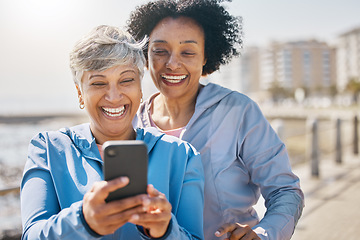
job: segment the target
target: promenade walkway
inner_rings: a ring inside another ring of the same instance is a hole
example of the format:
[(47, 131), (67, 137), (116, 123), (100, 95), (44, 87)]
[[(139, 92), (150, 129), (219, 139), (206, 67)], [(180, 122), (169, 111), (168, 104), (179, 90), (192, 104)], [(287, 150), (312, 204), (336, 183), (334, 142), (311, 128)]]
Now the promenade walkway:
[(334, 156), (321, 157), (320, 168), (320, 178), (315, 178), (311, 177), (310, 163), (294, 167), (293, 170), (301, 179), (301, 186), (305, 195), (305, 207), (301, 218), (299, 221), (293, 236), (291, 240), (310, 240), (314, 239), (319, 240), (330, 240), (337, 239), (356, 240), (360, 239), (360, 156), (349, 153), (344, 153), (342, 164), (336, 164)]

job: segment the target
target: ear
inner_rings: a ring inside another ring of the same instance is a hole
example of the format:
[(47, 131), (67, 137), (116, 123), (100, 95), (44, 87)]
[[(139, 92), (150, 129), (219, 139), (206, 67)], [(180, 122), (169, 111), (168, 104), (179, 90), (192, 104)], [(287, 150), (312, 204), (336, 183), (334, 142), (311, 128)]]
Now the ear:
[[(207, 58), (204, 58), (203, 64), (203, 68), (205, 66), (207, 62)], [(208, 75), (209, 74), (205, 74), (202, 70), (202, 75), (200, 76), (204, 77)], [(201, 69), (204, 70), (204, 68)]]
[(207, 62), (207, 58), (204, 58), (203, 65), (204, 67)]

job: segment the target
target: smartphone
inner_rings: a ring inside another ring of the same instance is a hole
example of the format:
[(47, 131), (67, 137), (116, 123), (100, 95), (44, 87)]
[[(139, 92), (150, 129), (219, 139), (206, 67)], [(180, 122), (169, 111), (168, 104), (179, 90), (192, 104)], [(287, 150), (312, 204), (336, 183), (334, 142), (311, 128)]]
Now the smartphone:
[(115, 191), (110, 193), (106, 200), (108, 202), (141, 194), (146, 194), (147, 184), (148, 157), (146, 144), (142, 141), (138, 140), (128, 140), (124, 141), (108, 141), (103, 144), (103, 151), (104, 163), (103, 167), (104, 179), (107, 181), (112, 180), (121, 176), (127, 176), (130, 181), (128, 185)]

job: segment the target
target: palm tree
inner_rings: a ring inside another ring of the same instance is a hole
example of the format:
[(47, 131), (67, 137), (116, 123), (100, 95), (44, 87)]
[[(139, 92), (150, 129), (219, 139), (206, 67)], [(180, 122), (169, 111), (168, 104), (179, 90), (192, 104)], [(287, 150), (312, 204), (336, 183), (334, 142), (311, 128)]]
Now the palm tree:
[(351, 77), (346, 87), (346, 90), (350, 92), (352, 94), (353, 98), (353, 102), (356, 103), (358, 102), (358, 100), (360, 92), (360, 82), (359, 77)]

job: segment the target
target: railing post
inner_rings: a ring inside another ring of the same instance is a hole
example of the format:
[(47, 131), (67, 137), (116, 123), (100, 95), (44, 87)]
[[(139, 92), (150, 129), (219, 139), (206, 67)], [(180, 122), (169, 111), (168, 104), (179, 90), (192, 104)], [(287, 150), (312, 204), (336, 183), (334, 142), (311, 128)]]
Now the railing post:
[(359, 145), (358, 147), (359, 142), (358, 133), (359, 135), (358, 130), (358, 117), (359, 116), (355, 115), (354, 120), (354, 129), (353, 146), (353, 153), (356, 155), (360, 154), (359, 153)]
[(335, 155), (336, 159), (335, 159), (337, 164), (341, 164), (342, 162), (342, 152), (341, 135), (341, 120), (342, 119), (338, 118), (336, 120), (336, 136), (335, 151)]
[(310, 149), (309, 155), (311, 167), (311, 176), (314, 177), (319, 177), (320, 173), (319, 168), (319, 159), (318, 140), (318, 120), (316, 119), (308, 119), (307, 122), (307, 126), (310, 133), (310, 142), (309, 151)]

